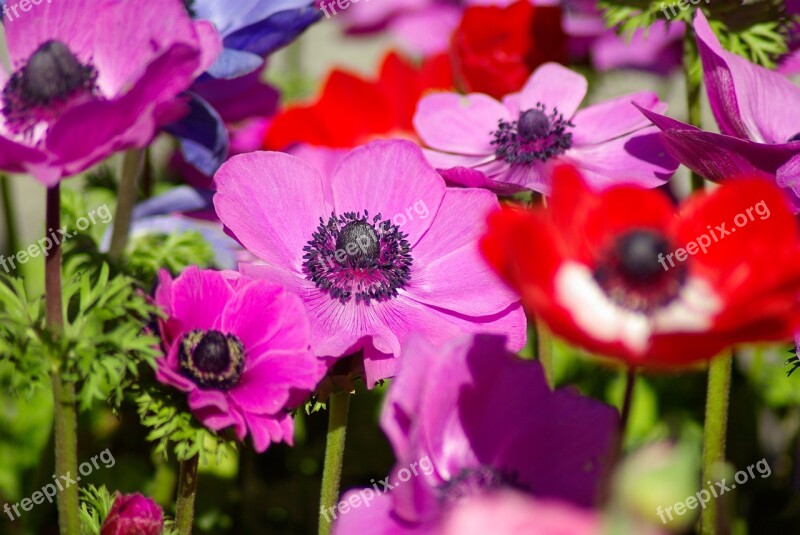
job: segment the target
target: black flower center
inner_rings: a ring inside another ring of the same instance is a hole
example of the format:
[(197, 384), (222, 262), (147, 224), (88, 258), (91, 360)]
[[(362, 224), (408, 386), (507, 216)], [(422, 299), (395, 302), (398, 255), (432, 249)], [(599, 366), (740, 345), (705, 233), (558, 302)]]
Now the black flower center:
[(319, 226), (304, 249), (303, 271), (307, 279), (343, 304), (355, 297), (357, 303), (361, 301), (367, 304), (372, 300), (382, 301), (393, 298), (409, 281), (412, 262), (411, 248), (406, 235), (388, 220), (382, 220), (380, 213), (370, 220), (366, 210), (363, 216), (359, 213), (346, 213), (341, 216), (331, 215), (327, 222), (320, 218)]
[(194, 7), (194, 0), (183, 0), (183, 3), (187, 12), (188, 12), (191, 17), (196, 17), (196, 13)]
[(653, 230), (638, 229), (628, 232), (616, 238), (609, 250), (603, 255), (594, 273), (595, 279), (613, 301), (626, 308), (640, 312), (649, 312), (666, 305), (677, 297), (685, 279), (686, 267), (679, 263), (674, 266), (667, 262), (672, 250), (666, 237)]
[(452, 506), (466, 498), (501, 489), (510, 488), (521, 490), (527, 490), (526, 486), (520, 483), (516, 474), (510, 474), (497, 469), (491, 466), (484, 465), (476, 468), (464, 468), (452, 478), (441, 485), (437, 489), (440, 503), (445, 507)]
[(572, 134), (568, 130), (574, 126), (570, 121), (566, 121), (555, 107), (548, 116), (545, 105), (537, 103), (536, 107), (522, 112), (516, 121), (509, 122), (500, 120), (496, 131), (491, 132), (493, 139), (491, 143), (495, 148), (495, 155), (510, 164), (530, 165), (537, 161), (544, 162), (563, 153), (572, 146)]
[(224, 390), (228, 390), (238, 384), (244, 365), (244, 348), (238, 337), (230, 334), (226, 335), (216, 330), (205, 331), (194, 330), (184, 336), (181, 342), (179, 354), (179, 361), (181, 372), (192, 380), (200, 387)]
[(2, 93), (3, 111), (12, 130), (21, 131), (28, 129), (40, 121), (52, 119), (63, 105), (76, 97), (92, 97), (96, 89), (97, 72), (92, 66), (82, 64), (63, 42), (52, 40), (44, 43), (37, 49), (23, 66), (12, 75)]

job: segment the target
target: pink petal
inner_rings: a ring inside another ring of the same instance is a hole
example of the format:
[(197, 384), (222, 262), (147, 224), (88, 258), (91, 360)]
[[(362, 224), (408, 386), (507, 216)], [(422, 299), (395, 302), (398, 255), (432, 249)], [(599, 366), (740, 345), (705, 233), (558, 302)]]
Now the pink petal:
[(588, 87), (585, 77), (561, 65), (554, 63), (547, 63), (537, 68), (528, 80), (520, 95), (519, 105), (522, 111), (533, 108), (540, 102), (546, 105), (548, 114), (555, 106), (566, 120), (573, 116), (586, 94)]
[(180, 277), (173, 282), (173, 309), (174, 317), (180, 320), (183, 331), (198, 329), (202, 330), (219, 329), (221, 325), (221, 316), (226, 305), (233, 295), (233, 291), (226, 279), (216, 272), (205, 270), (201, 271), (195, 266), (190, 266)]
[[(408, 240), (413, 246), (429, 227), (440, 205), (445, 192), (444, 181), (425, 159), (420, 149), (414, 143), (403, 140), (385, 141), (375, 141), (352, 151), (342, 160), (334, 173), (332, 191), (337, 214), (368, 211), (371, 217), (380, 213), (383, 218), (398, 221), (402, 218), (406, 221), (399, 228), (409, 236)], [(426, 206), (428, 218), (415, 213), (415, 206)]]
[(654, 111), (662, 114), (667, 108), (666, 103), (659, 101), (657, 93), (646, 91), (636, 93), (627, 95), (585, 108), (577, 112), (571, 121), (576, 125), (572, 132), (574, 145), (587, 145), (607, 141), (650, 126), (650, 121), (631, 103), (635, 102), (639, 107)]
[(414, 126), (418, 134), (425, 144), (434, 149), (458, 154), (483, 156), (493, 154), (495, 149), (491, 144), (493, 137), (490, 133), (497, 130), (499, 120), (510, 121), (510, 115), (505, 107), (494, 99), (484, 94), (473, 94), (465, 96), (454, 93), (436, 93), (424, 97), (419, 103), (414, 119)]
[(302, 264), (303, 248), (317, 228), (320, 217), (329, 217), (331, 210), (323, 200), (322, 176), (312, 165), (297, 157), (275, 152), (256, 152), (232, 157), (219, 170), (215, 176), (217, 188), (214, 203), (217, 214), (225, 225), (251, 253), (268, 262), (300, 273)]

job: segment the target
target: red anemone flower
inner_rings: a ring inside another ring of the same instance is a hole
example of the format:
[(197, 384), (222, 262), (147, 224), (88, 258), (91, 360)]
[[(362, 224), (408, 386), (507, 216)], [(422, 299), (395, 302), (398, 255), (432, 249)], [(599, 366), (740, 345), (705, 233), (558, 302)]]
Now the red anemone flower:
[(710, 358), (730, 345), (746, 342), (789, 340), (800, 323), (800, 236), (796, 222), (781, 191), (767, 180), (752, 178), (735, 179), (709, 193), (695, 195), (677, 210), (664, 193), (623, 184), (598, 193), (590, 190), (574, 168), (557, 168), (553, 194), (548, 210), (507, 209), (489, 216), (489, 229), (480, 246), (489, 263), (522, 295), (523, 305), (545, 321), (558, 336), (598, 354), (618, 357), (635, 366), (667, 367)]
[(461, 22), (453, 35), (451, 49), (457, 77), (465, 92), (484, 93), (499, 99), (510, 93), (519, 92), (534, 69), (545, 63), (550, 62), (566, 63), (568, 58), (568, 38), (562, 27), (562, 9), (558, 6), (533, 6), (529, 0), (520, 0), (507, 7), (493, 6), (471, 6), (466, 9)]
[(444, 55), (431, 58), (417, 68), (396, 53), (389, 53), (384, 60), (377, 81), (368, 81), (342, 70), (333, 70), (323, 87), (321, 95), (314, 104), (289, 107), (277, 115), (266, 133), (263, 148), (270, 150), (283, 150), (292, 145), (300, 143), (336, 148), (352, 148), (378, 138), (399, 137), (416, 140), (412, 120), (419, 99), (429, 90), (448, 90), (453, 87), (452, 76), (448, 58)]

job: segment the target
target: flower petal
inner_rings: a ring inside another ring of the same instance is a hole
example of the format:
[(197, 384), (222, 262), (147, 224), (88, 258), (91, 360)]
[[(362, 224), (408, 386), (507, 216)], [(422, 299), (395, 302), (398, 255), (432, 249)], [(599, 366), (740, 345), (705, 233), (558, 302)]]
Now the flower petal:
[(414, 127), (424, 143), (433, 149), (465, 155), (488, 155), (494, 152), (491, 133), (497, 129), (499, 120), (510, 121), (510, 115), (506, 107), (487, 95), (479, 94), (462, 95), (454, 93), (436, 93), (424, 97), (419, 103), (414, 119)]

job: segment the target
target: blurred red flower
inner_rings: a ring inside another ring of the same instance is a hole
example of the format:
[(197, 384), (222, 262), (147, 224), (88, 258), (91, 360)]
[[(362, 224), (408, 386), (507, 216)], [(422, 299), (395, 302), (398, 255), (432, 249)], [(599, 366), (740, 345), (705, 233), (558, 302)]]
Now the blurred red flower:
[(753, 177), (733, 180), (711, 192), (695, 195), (677, 210), (664, 193), (628, 185), (616, 186), (599, 193), (590, 190), (575, 169), (563, 166), (555, 172), (553, 196), (546, 210), (508, 209), (490, 216), (489, 229), (480, 246), (489, 263), (522, 295), (522, 304), (544, 321), (558, 335), (593, 352), (620, 358), (635, 366), (668, 367), (713, 357), (725, 348), (738, 343), (789, 340), (800, 323), (800, 233), (783, 193), (771, 182)]
[(433, 90), (448, 90), (453, 88), (452, 72), (447, 55), (434, 56), (417, 67), (396, 53), (390, 53), (384, 58), (378, 79), (374, 81), (365, 80), (353, 74), (337, 69), (332, 71), (322, 89), (322, 93), (314, 103), (306, 105), (291, 106), (277, 115), (265, 135), (264, 148), (270, 150), (283, 150), (292, 145), (300, 143), (333, 148), (351, 148), (379, 138), (398, 137), (416, 140), (412, 120), (419, 99), (427, 92)]
[(474, 6), (466, 8), (461, 22), (454, 34), (451, 49), (455, 74), (464, 92), (482, 92), (499, 99), (510, 93), (519, 91), (535, 68), (547, 62), (566, 63), (568, 58), (568, 38), (562, 27), (562, 9), (557, 6), (534, 6), (527, 0), (520, 0), (507, 7), (489, 6)]

